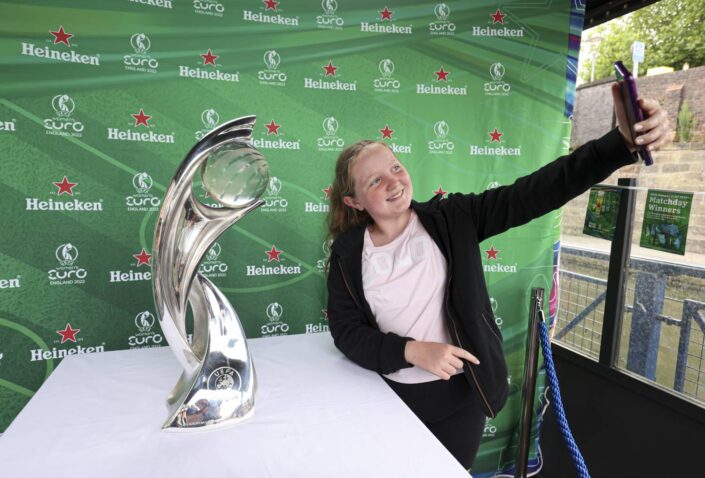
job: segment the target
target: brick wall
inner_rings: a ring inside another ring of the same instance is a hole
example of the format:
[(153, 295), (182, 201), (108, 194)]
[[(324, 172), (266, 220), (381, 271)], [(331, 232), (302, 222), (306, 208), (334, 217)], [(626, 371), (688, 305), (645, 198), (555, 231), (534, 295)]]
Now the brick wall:
[[(659, 100), (668, 114), (675, 134), (678, 111), (683, 101), (687, 102), (690, 110), (694, 113), (696, 120), (695, 141), (705, 141), (705, 65), (687, 70), (647, 77), (637, 78), (637, 87), (641, 95)], [(591, 139), (600, 136), (612, 128), (612, 119), (613, 102), (610, 90), (610, 86), (613, 80), (607, 79), (582, 85), (577, 88), (571, 140), (571, 146), (576, 147)]]
[[(688, 150), (677, 143), (668, 146), (654, 154), (654, 165), (647, 167), (640, 163), (620, 169), (602, 183), (616, 185), (618, 178), (636, 177), (638, 188), (696, 192), (691, 209), (690, 224), (686, 248), (688, 252), (696, 254), (705, 254), (705, 183), (705, 144), (692, 144)], [(569, 236), (581, 236), (584, 223), (589, 193), (589, 191), (569, 202), (565, 207), (562, 223), (562, 234)], [(646, 191), (639, 191), (637, 195), (634, 228), (637, 232), (641, 231)], [(638, 232), (634, 238), (634, 244), (638, 243)]]

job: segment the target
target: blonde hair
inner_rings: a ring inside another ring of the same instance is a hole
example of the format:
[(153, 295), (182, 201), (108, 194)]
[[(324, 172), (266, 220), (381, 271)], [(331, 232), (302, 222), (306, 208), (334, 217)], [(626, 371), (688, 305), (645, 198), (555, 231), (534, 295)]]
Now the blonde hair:
[(328, 238), (334, 240), (341, 234), (354, 227), (364, 224), (372, 220), (368, 213), (345, 205), (342, 199), (346, 196), (355, 197), (354, 183), (351, 173), (352, 165), (354, 161), (366, 147), (375, 144), (379, 144), (391, 150), (387, 144), (379, 141), (367, 140), (360, 140), (347, 148), (340, 154), (336, 162), (334, 179), (330, 195), (330, 210), (328, 216)]

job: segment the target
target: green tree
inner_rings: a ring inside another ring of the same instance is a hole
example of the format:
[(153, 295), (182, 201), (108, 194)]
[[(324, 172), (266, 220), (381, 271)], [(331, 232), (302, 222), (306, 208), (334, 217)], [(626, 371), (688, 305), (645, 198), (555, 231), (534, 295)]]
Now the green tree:
[[(595, 80), (614, 76), (612, 63), (620, 58), (629, 67), (631, 67), (631, 44), (635, 41), (645, 42), (645, 61), (638, 66), (642, 74), (649, 68), (659, 66), (669, 66), (680, 70), (686, 62), (692, 67), (705, 65), (705, 0), (661, 0), (650, 6), (643, 8), (627, 16), (613, 20), (609, 26), (604, 24), (585, 32), (587, 36), (598, 36), (603, 38), (595, 50)], [(592, 64), (589, 60), (584, 63), (580, 75), (583, 80), (589, 81)]]

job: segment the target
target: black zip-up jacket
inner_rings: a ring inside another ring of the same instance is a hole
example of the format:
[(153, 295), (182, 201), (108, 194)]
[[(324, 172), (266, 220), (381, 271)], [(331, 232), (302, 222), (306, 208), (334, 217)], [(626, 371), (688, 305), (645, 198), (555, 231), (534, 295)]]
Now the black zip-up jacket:
[[(494, 417), (506, 402), (508, 396), (507, 367), (503, 352), (501, 333), (495, 322), (484, 278), (479, 243), (488, 238), (530, 221), (560, 207), (607, 177), (618, 168), (635, 162), (618, 130), (614, 129), (599, 139), (587, 143), (569, 155), (560, 157), (531, 174), (518, 179), (511, 185), (487, 190), (479, 194), (450, 194), (446, 199), (438, 195), (424, 203), (412, 201), (411, 206), (423, 226), (442, 252), (448, 263), (447, 271), (448, 277), (444, 302), (444, 317), (454, 345), (464, 348), (479, 359), (480, 366), (464, 361), (464, 373), (471, 387), (477, 394), (487, 416)], [(386, 374), (411, 366), (404, 358), (405, 343), (412, 338), (381, 332), (364, 296), (361, 269), (364, 227), (360, 226), (342, 233), (332, 245), (328, 284), (328, 315), (330, 330), (336, 345), (348, 358), (365, 368)]]

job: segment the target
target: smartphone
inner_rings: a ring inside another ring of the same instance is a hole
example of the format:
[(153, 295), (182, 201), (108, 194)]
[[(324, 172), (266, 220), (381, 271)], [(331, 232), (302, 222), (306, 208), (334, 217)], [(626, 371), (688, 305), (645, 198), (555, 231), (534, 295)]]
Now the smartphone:
[[(620, 86), (621, 95), (629, 123), (629, 132), (634, 143), (634, 139), (638, 136), (633, 129), (635, 124), (647, 118), (639, 106), (637, 100), (638, 96), (636, 84), (634, 77), (621, 61), (614, 62), (615, 75)], [(653, 159), (651, 154), (644, 146), (637, 150), (645, 165), (649, 166), (653, 164)]]

